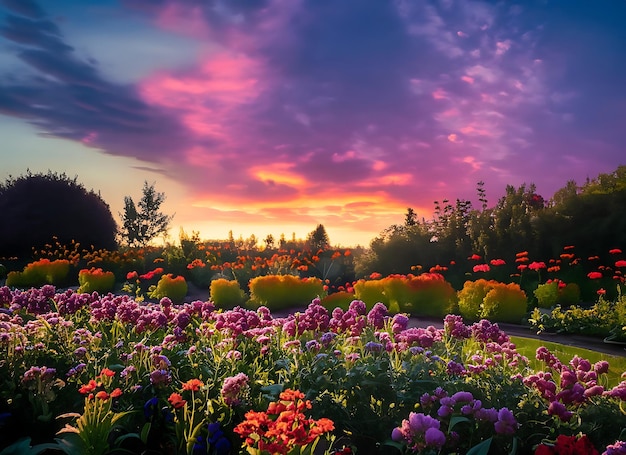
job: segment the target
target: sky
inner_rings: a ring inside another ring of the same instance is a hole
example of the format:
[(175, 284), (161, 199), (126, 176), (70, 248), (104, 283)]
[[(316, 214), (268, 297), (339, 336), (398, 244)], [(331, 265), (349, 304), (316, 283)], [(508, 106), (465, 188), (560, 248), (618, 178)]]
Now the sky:
[(235, 237), (303, 237), (323, 223), (333, 245), (366, 245), (385, 228), (403, 221), (408, 206), (427, 219), (432, 217), (434, 201), (468, 199), (477, 207), (476, 182), (484, 180), (490, 207), (504, 194), (506, 185), (534, 184), (546, 200), (571, 179), (579, 183), (626, 164), (626, 1), (618, 0), (583, 1), (355, 0), (0, 0), (0, 180), (30, 172), (63, 172), (101, 194), (118, 222), (125, 195), (139, 200), (144, 180), (166, 195), (163, 211), (174, 216), (169, 237), (177, 241), (181, 227), (188, 235), (197, 230), (203, 239), (226, 239), (231, 229)]

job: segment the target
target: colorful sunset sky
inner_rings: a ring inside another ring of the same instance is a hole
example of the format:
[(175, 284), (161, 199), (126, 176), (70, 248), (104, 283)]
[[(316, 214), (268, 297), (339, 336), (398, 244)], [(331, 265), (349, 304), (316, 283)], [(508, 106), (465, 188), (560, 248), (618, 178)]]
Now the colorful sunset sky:
[(224, 239), (232, 229), (234, 236), (304, 236), (323, 223), (333, 244), (364, 245), (393, 223), (402, 223), (407, 207), (413, 207), (420, 217), (431, 218), (434, 200), (476, 199), (476, 182), (484, 180), (490, 207), (503, 195), (506, 185), (534, 184), (547, 200), (570, 179), (581, 183), (626, 162), (626, 2), (619, 0), (582, 1), (351, 0), (0, 0), (0, 179), (31, 172), (61, 171), (101, 194), (117, 220), (126, 194), (138, 199), (145, 180), (168, 196), (162, 210), (175, 215), (169, 235), (176, 241), (180, 230), (199, 231), (203, 239)]

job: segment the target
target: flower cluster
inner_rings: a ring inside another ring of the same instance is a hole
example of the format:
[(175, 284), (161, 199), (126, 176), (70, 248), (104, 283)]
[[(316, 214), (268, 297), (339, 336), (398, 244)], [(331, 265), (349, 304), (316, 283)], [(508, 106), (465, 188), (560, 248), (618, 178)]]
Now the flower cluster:
[(474, 398), (473, 393), (462, 391), (449, 395), (447, 391), (439, 387), (431, 394), (425, 393), (420, 400), (420, 405), (426, 412), (431, 412), (435, 415), (411, 412), (408, 419), (403, 420), (401, 426), (394, 429), (391, 436), (394, 441), (405, 443), (411, 451), (419, 452), (426, 449), (440, 449), (445, 446), (451, 450), (470, 449), (462, 445), (472, 438), (462, 438), (462, 432), (477, 433), (485, 429), (480, 427), (486, 425), (492, 425), (493, 431), (486, 433), (511, 436), (517, 432), (518, 424), (512, 412), (506, 407), (499, 409), (484, 407), (482, 401)]
[(312, 408), (311, 402), (304, 399), (304, 394), (296, 390), (287, 389), (279, 394), (279, 401), (271, 402), (265, 412), (248, 411), (245, 415), (246, 419), (234, 428), (234, 432), (238, 434), (245, 439), (244, 446), (252, 449), (258, 453), (266, 452), (272, 454), (286, 454), (296, 448), (301, 448), (315, 442), (322, 436), (334, 430), (334, 425), (332, 421), (326, 418), (316, 420), (306, 417), (304, 412)]

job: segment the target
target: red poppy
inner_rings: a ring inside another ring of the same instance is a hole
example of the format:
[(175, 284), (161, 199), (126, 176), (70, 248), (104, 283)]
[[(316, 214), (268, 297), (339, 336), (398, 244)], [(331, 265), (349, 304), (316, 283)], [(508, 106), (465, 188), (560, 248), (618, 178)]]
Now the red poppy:
[(621, 254), (623, 250), (616, 248), (614, 249), (609, 250), (609, 254)]
[(587, 274), (588, 278), (593, 280), (602, 278), (602, 273), (595, 271)]
[(626, 260), (620, 260), (615, 262), (615, 267), (622, 268), (622, 267), (626, 267)]

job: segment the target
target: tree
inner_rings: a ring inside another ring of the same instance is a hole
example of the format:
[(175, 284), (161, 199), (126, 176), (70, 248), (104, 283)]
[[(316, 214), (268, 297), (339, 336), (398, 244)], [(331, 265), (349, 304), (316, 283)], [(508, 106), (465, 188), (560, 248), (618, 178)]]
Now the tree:
[(150, 185), (145, 180), (142, 192), (142, 197), (138, 204), (139, 210), (130, 196), (126, 196), (124, 199), (125, 204), (124, 213), (120, 215), (122, 219), (122, 227), (120, 234), (123, 240), (131, 246), (145, 246), (152, 240), (161, 234), (166, 234), (173, 216), (166, 215), (160, 212), (160, 208), (165, 199), (165, 194), (156, 192), (154, 183)]
[(266, 249), (270, 249), (274, 248), (275, 240), (272, 234), (268, 234), (264, 240), (264, 241), (266, 245)]
[(27, 174), (16, 178), (10, 176), (4, 184), (0, 183), (0, 211), (3, 220), (0, 224), (0, 257), (19, 257), (30, 256), (33, 248), (39, 249), (52, 242), (54, 237), (61, 245), (68, 245), (73, 240), (87, 248), (93, 244), (93, 248), (115, 249), (117, 245), (115, 239), (117, 227), (109, 207), (100, 196), (92, 190), (88, 191), (77, 181), (77, 177), (70, 179), (65, 173), (59, 174), (53, 172), (33, 174), (27, 170)]
[(319, 224), (316, 229), (309, 233), (307, 240), (312, 249), (324, 249), (328, 248), (330, 243), (328, 235), (323, 225)]
[(409, 207), (406, 212), (405, 215), (405, 226), (415, 226), (417, 223), (416, 218), (417, 220), (417, 216), (413, 208)]

